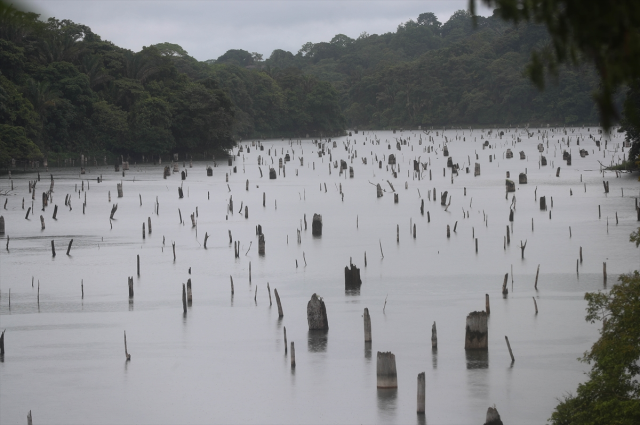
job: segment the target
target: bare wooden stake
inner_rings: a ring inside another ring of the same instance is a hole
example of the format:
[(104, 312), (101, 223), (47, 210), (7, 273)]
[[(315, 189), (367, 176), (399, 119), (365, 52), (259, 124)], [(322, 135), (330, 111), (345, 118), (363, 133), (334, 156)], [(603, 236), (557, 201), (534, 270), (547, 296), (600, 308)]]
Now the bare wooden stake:
[(186, 315), (187, 313), (187, 309), (186, 290), (186, 286), (183, 282), (182, 293), (182, 298), (183, 310), (183, 314)]
[(486, 315), (490, 315), (490, 303), (489, 294), (485, 294), (485, 312), (488, 314)]
[(73, 241), (73, 239), (71, 239), (69, 243), (68, 248), (66, 254), (67, 255), (71, 255), (69, 254), (70, 252), (70, 251)]
[(537, 286), (539, 274), (540, 264), (539, 264), (537, 268), (536, 276), (535, 280), (534, 289), (538, 290), (537, 289)]
[(128, 353), (127, 346), (126, 331), (124, 331), (124, 344), (126, 360), (129, 361), (130, 361), (131, 357), (132, 356)]
[(512, 363), (516, 362), (515, 361), (515, 358), (514, 358), (510, 344), (507, 336), (505, 336), (506, 343), (509, 351), (510, 357), (511, 355)]
[(231, 275), (230, 276), (231, 292), (232, 295), (234, 295), (234, 288), (233, 279)]
[(295, 354), (295, 350), (294, 343), (292, 340), (291, 345), (291, 367), (292, 369), (296, 367)]
[(537, 314), (538, 314), (538, 310), (537, 303), (535, 297), (532, 297), (534, 302), (535, 312)]
[(274, 289), (274, 295), (275, 295), (278, 308), (278, 311), (279, 317), (283, 317), (283, 311), (279, 295), (277, 289)]

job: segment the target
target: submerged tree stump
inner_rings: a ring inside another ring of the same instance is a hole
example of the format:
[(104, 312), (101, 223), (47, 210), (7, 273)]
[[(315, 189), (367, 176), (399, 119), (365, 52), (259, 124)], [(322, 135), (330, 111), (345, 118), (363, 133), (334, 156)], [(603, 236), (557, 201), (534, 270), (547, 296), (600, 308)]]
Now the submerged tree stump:
[(487, 411), (485, 424), (483, 425), (503, 425), (503, 423), (500, 418), (500, 416), (496, 408), (494, 407), (489, 407)]
[(425, 414), (425, 400), (426, 396), (425, 391), (425, 372), (421, 372), (417, 377), (417, 414)]
[(258, 254), (264, 256), (265, 254), (265, 239), (263, 233), (259, 234), (258, 247)]
[(437, 332), (436, 323), (435, 320), (432, 326), (432, 335), (431, 337), (432, 349), (437, 349)]
[(275, 169), (274, 168), (270, 168), (269, 174), (269, 178), (271, 179), (275, 179), (277, 178), (277, 174)]
[(377, 352), (377, 389), (393, 389), (397, 388), (397, 374), (395, 356), (392, 352)]
[(129, 297), (131, 300), (134, 296), (133, 281), (133, 277), (128, 277), (128, 281)]
[(515, 184), (512, 180), (508, 179), (507, 178), (505, 183), (506, 185), (506, 190), (508, 193), (511, 192), (515, 192)]
[(351, 264), (350, 267), (345, 267), (345, 290), (355, 289), (359, 289), (362, 283), (360, 276), (360, 270), (355, 265)]
[(321, 236), (322, 234), (322, 229), (323, 225), (322, 220), (322, 215), (314, 213), (312, 221), (312, 235), (315, 236)]
[(188, 306), (191, 306), (192, 304), (192, 294), (191, 279), (189, 278), (187, 282), (187, 300)]
[(371, 321), (368, 308), (364, 308), (364, 315), (363, 313), (364, 321), (364, 337), (365, 342), (370, 342), (372, 341), (371, 328)]
[(5, 233), (5, 220), (3, 216), (0, 216), (0, 235), (4, 235)]
[(325, 304), (322, 298), (318, 296), (314, 293), (308, 303), (307, 308), (307, 315), (309, 330), (327, 330), (329, 329)]
[(383, 192), (382, 188), (380, 184), (377, 184), (376, 188), (377, 190), (377, 197), (379, 198), (383, 196)]
[(122, 198), (123, 196), (123, 190), (122, 183), (117, 183), (117, 188), (118, 198)]
[(540, 210), (546, 211), (547, 210), (546, 203), (546, 197), (541, 195), (539, 203), (540, 205)]
[(519, 184), (527, 184), (527, 175), (524, 173), (520, 173), (519, 176)]
[(482, 311), (480, 312), (476, 311), (471, 313), (467, 316), (466, 323), (465, 346), (465, 350), (488, 350), (488, 339), (487, 316), (486, 312)]

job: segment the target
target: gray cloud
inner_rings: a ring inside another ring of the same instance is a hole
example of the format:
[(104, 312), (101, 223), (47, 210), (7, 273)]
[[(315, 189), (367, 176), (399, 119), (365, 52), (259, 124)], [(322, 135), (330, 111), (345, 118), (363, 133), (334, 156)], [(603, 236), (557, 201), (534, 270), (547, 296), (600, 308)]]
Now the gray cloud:
[[(415, 20), (420, 13), (434, 12), (441, 22), (446, 22), (454, 11), (467, 8), (469, 0), (425, 1), (306, 1), (300, 0), (278, 1), (254, 0), (204, 0), (162, 1), (138, 0), (20, 0), (18, 5), (40, 13), (43, 19), (53, 16), (59, 19), (67, 19), (87, 25), (104, 39), (122, 47), (138, 51), (144, 46), (164, 42), (177, 43), (198, 60), (215, 59), (231, 48), (258, 52), (268, 57), (274, 49), (283, 49), (296, 53), (305, 42), (330, 41), (333, 36), (340, 33), (356, 39), (364, 31), (370, 34), (378, 34), (395, 31), (398, 25), (411, 19)], [(481, 15), (490, 15), (490, 11), (483, 7), (478, 10)]]

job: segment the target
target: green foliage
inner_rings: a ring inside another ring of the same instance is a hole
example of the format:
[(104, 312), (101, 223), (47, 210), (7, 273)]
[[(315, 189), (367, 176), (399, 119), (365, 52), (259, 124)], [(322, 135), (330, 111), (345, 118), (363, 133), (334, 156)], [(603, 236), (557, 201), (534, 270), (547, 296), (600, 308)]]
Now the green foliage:
[[(560, 64), (573, 64), (588, 63), (594, 66), (598, 73), (598, 89), (593, 96), (598, 105), (603, 126), (608, 129), (618, 117), (614, 99), (617, 89), (629, 84), (640, 75), (640, 3), (636, 0), (623, 0), (612, 2), (593, 0), (482, 0), (488, 7), (496, 6), (501, 18), (515, 22), (533, 22), (545, 25), (550, 35), (550, 42), (532, 52), (529, 68), (529, 76), (540, 88), (544, 87), (544, 68), (556, 75)], [(470, 11), (475, 10), (475, 0), (469, 0)]]
[[(589, 351), (582, 357), (582, 361), (592, 365), (587, 382), (579, 385), (575, 395), (568, 395), (558, 404), (549, 421), (555, 425), (610, 424), (630, 425), (640, 423), (640, 383), (638, 379), (640, 372), (640, 272), (635, 272), (620, 276), (619, 283), (614, 285), (608, 293), (599, 292), (584, 294), (588, 303), (586, 320), (591, 323), (602, 322), (599, 338)], [(636, 241), (636, 248), (640, 243), (640, 227), (637, 232), (631, 233), (631, 241)]]

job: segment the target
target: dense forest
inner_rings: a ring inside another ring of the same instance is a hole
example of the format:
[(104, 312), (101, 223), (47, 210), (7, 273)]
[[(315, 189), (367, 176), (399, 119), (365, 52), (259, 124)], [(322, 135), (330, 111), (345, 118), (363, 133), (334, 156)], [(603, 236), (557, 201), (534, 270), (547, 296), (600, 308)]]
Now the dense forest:
[(377, 129), (426, 126), (468, 126), (550, 124), (573, 125), (598, 122), (598, 113), (591, 97), (597, 78), (592, 68), (560, 69), (558, 78), (540, 93), (523, 74), (531, 48), (547, 42), (545, 27), (529, 25), (514, 27), (495, 16), (477, 19), (475, 26), (468, 12), (458, 11), (443, 25), (429, 12), (398, 26), (397, 32), (378, 35), (361, 34), (356, 40), (339, 34), (329, 42), (305, 43), (296, 54), (277, 49), (267, 58), (241, 50), (231, 50), (214, 60), (199, 62), (176, 44), (162, 43), (143, 48), (139, 53), (120, 48), (93, 33), (89, 27), (66, 20), (40, 20), (37, 14), (6, 8), (0, 12), (0, 165), (11, 160), (52, 158), (83, 153), (90, 155), (129, 155), (135, 158), (173, 153), (208, 154), (230, 148), (238, 138), (329, 136), (343, 134), (346, 128)]

